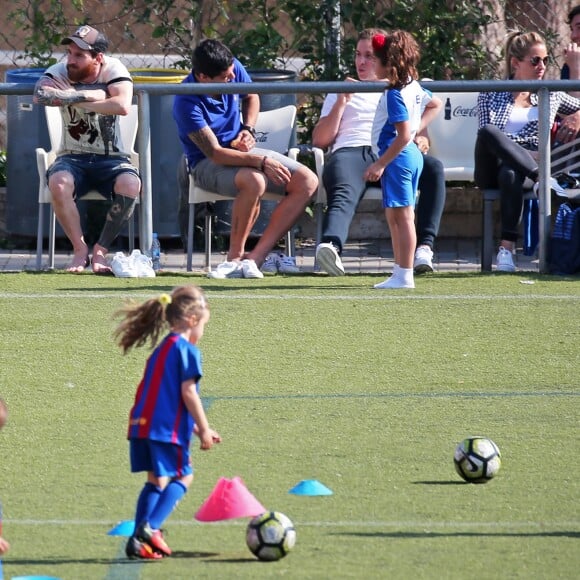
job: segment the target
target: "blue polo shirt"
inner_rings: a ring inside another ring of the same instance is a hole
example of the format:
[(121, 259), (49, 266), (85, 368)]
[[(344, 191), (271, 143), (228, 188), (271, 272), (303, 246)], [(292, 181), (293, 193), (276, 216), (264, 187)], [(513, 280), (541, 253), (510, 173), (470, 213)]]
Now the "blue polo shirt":
[(147, 439), (189, 447), (195, 421), (188, 411), (181, 394), (181, 386), (184, 381), (194, 380), (199, 392), (199, 381), (202, 375), (200, 350), (177, 333), (170, 333), (156, 348), (148, 359), (143, 377), (136, 392), (134, 404), (130, 412), (128, 438)]
[[(239, 133), (241, 129), (240, 99), (246, 95), (232, 94), (223, 94), (215, 96), (197, 95), (175, 95), (173, 110), (173, 116), (177, 126), (179, 138), (188, 161), (190, 169), (205, 157), (201, 151), (191, 140), (188, 135), (207, 126), (214, 132), (221, 146), (228, 147), (231, 142)], [(235, 78), (230, 82), (247, 83), (252, 82), (251, 78), (243, 66), (238, 60), (234, 58), (234, 72)], [(181, 83), (197, 83), (193, 71)]]

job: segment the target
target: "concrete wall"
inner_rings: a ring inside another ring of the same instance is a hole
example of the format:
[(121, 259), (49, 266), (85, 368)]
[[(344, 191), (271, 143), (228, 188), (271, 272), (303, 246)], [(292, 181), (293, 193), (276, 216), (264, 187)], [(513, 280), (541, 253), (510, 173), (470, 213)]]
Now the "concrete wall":
[[(480, 238), (482, 233), (482, 198), (478, 189), (472, 186), (463, 187), (448, 187), (445, 207), (440, 226), (439, 238)], [(383, 211), (380, 201), (362, 200), (351, 226), (348, 238), (355, 239), (375, 239), (390, 238)], [(298, 223), (298, 237), (315, 238), (316, 232), (315, 220), (306, 214)], [(495, 205), (497, 230), (494, 235), (499, 236), (499, 204)]]

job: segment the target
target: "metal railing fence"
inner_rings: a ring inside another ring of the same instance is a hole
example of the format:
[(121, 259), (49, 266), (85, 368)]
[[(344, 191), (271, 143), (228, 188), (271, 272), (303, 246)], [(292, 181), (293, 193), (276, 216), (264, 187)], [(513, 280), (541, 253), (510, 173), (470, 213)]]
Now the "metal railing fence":
[[(141, 226), (140, 243), (142, 250), (151, 246), (153, 227), (152, 204), (152, 183), (150, 105), (150, 96), (186, 94), (244, 94), (248, 93), (269, 94), (319, 94), (352, 92), (352, 82), (297, 82), (271, 83), (257, 82), (253, 83), (225, 83), (183, 84), (143, 83), (135, 86), (135, 93), (139, 107), (139, 125), (137, 139), (143, 188), (141, 204), (139, 205)], [(551, 200), (548, 179), (550, 175), (550, 148), (549, 95), (551, 91), (580, 91), (580, 80), (502, 81), (489, 80), (485, 81), (427, 81), (420, 83), (434, 93), (448, 92), (530, 91), (539, 93), (539, 153), (540, 187), (538, 192), (539, 202), (539, 272), (548, 274), (548, 246), (551, 223)], [(0, 95), (32, 95), (34, 85), (22, 83), (0, 83)], [(380, 92), (388, 88), (388, 84), (373, 82), (358, 82), (356, 88), (357, 92)]]

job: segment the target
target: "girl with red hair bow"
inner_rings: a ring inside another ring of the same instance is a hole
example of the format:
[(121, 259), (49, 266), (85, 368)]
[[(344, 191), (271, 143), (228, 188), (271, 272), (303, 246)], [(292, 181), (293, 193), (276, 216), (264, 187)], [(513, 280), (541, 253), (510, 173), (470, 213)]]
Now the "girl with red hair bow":
[(418, 75), (417, 68), (420, 55), (417, 43), (407, 31), (395, 30), (387, 35), (379, 34), (373, 36), (372, 43), (376, 61), (375, 65), (377, 78), (389, 78), (391, 86), (382, 96), (376, 111), (372, 134), (372, 145), (379, 159), (366, 169), (364, 176), (367, 181), (376, 181), (380, 178), (386, 219), (391, 235), (395, 265), (392, 274), (388, 279), (374, 286), (378, 289), (414, 288), (413, 263), (416, 240), (414, 221), (414, 209), (419, 177), (423, 167), (423, 156), (413, 141), (417, 132), (427, 125), (440, 109), (437, 100), (417, 82)]

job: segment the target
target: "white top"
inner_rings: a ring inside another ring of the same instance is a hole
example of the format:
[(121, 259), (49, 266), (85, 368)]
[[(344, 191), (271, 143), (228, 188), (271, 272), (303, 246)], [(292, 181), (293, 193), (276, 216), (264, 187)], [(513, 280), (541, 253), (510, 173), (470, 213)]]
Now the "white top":
[(522, 130), (525, 125), (532, 121), (537, 121), (539, 118), (538, 107), (514, 107), (504, 129), (505, 132), (511, 134), (515, 134)]
[[(372, 92), (370, 93), (353, 93), (346, 105), (340, 123), (338, 133), (334, 142), (330, 148), (331, 153), (343, 147), (371, 146), (371, 131), (377, 105), (381, 96), (381, 92)], [(321, 117), (327, 116), (336, 102), (337, 98), (337, 94), (328, 94), (324, 101), (321, 112)]]
[[(104, 115), (84, 110), (71, 105), (60, 107), (61, 116), (63, 122), (62, 141), (58, 151), (58, 155), (69, 154), (90, 154), (130, 156), (132, 144), (123, 144), (119, 124), (119, 115)], [(60, 62), (48, 68), (43, 75), (50, 77), (58, 88), (64, 90), (72, 88), (80, 89), (97, 88), (105, 89), (111, 84), (122, 81), (131, 81), (131, 77), (127, 68), (117, 58), (105, 57), (100, 71), (97, 80), (89, 86), (72, 84), (68, 78), (65, 61)]]
[(424, 90), (417, 81), (413, 81), (401, 89), (391, 89), (384, 92), (377, 107), (376, 113), (372, 127), (371, 141), (374, 153), (380, 156), (390, 145), (397, 134), (395, 123), (410, 121), (411, 135), (409, 143), (411, 143), (420, 127), (422, 114), (427, 105), (432, 99), (431, 91)]

